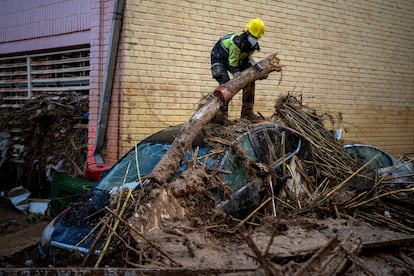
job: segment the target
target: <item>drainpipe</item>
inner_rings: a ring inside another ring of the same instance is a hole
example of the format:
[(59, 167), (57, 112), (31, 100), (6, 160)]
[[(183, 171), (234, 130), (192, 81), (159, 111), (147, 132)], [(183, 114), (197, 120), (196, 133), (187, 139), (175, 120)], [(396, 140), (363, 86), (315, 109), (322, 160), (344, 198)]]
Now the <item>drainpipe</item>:
[(118, 48), (119, 37), (120, 37), (124, 6), (125, 0), (115, 0), (109, 44), (108, 49), (108, 53), (101, 96), (100, 97), (100, 105), (99, 110), (97, 130), (96, 137), (94, 154), (94, 158), (97, 163), (104, 163), (101, 153), (105, 139), (106, 132), (108, 123), (108, 119), (111, 96), (113, 85), (113, 81), (115, 70), (116, 60)]

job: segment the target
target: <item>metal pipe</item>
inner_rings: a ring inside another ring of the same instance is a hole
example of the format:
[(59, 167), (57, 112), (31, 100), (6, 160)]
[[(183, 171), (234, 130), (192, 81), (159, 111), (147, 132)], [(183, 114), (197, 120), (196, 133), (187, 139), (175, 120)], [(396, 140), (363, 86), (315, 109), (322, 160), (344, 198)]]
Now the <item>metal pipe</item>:
[[(66, 244), (54, 241), (52, 241), (50, 242), (50, 246), (51, 246), (69, 251), (76, 251), (80, 252), (84, 254), (88, 254), (89, 253), (89, 249), (87, 248), (71, 245)], [(95, 255), (100, 255), (102, 251), (100, 250), (96, 250), (92, 252)]]
[(118, 44), (121, 31), (122, 22), (124, 6), (125, 0), (115, 0), (114, 8), (114, 12), (113, 16), (108, 49), (108, 54), (105, 71), (102, 93), (100, 97), (100, 105), (98, 119), (95, 147), (94, 154), (94, 158), (97, 163), (104, 163), (101, 152), (104, 144), (105, 138), (108, 122), (109, 111), (113, 85), (113, 81), (115, 70), (116, 60), (118, 48)]

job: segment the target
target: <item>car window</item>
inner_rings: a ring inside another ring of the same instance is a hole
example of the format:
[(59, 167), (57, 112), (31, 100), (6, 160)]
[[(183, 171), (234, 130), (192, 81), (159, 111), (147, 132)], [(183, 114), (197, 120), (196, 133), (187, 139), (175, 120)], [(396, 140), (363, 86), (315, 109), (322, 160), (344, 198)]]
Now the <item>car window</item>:
[(240, 139), (239, 145), (240, 149), (246, 152), (247, 156), (251, 159), (255, 161), (257, 160), (256, 155), (253, 148), (252, 144), (248, 136), (246, 135)]
[(273, 164), (278, 161), (282, 158), (282, 133), (285, 132), (285, 152), (286, 158), (290, 158), (290, 156), (298, 152), (301, 146), (300, 139), (297, 135), (285, 129), (271, 127), (258, 130), (254, 134), (255, 147), (254, 147), (260, 161), (267, 164)]
[[(149, 141), (141, 142), (137, 147), (137, 153), (134, 147), (120, 160), (112, 168), (102, 179), (95, 188), (102, 190), (109, 190), (115, 187), (120, 186), (125, 183), (129, 183), (139, 180), (137, 166), (138, 163), (140, 177), (144, 177), (148, 175), (160, 161), (163, 155), (168, 151), (171, 146), (170, 144), (166, 144)], [(207, 155), (211, 150), (211, 148), (207, 146), (193, 148), (191, 152), (187, 152), (184, 156), (181, 166), (177, 170), (176, 175), (179, 175), (183, 171), (187, 169), (187, 162), (193, 158), (193, 152), (198, 152), (198, 162), (201, 164), (205, 164), (207, 169), (215, 167), (220, 158), (217, 154)]]
[(277, 160), (281, 158), (282, 154), (282, 149), (281, 144), (282, 136), (280, 132), (276, 129), (272, 128), (274, 129), (267, 129), (266, 132), (267, 136), (269, 137), (270, 143), (266, 144), (266, 147), (269, 147), (269, 152), (271, 152), (271, 155), (269, 160), (269, 164), (273, 163)]
[[(245, 167), (246, 165), (243, 159), (238, 155), (236, 155), (232, 149), (229, 149), (224, 157), (223, 164), (221, 172), (223, 181), (233, 190), (247, 183), (249, 176)], [(239, 144), (239, 148), (246, 153), (247, 157), (254, 161), (257, 159), (251, 142), (248, 136), (244, 135), (240, 140)]]
[[(136, 148), (131, 149), (122, 159), (118, 161), (108, 173), (102, 179), (99, 183), (96, 188), (103, 190), (109, 190), (114, 187), (121, 186), (124, 182), (129, 183), (137, 180), (138, 176), (137, 163), (139, 166), (139, 170), (142, 177), (150, 173), (155, 166), (161, 159), (163, 155), (167, 152), (170, 147), (170, 144), (163, 144), (152, 142), (145, 142), (139, 144), (137, 148), (137, 155), (135, 149)], [(138, 156), (138, 159), (135, 157)]]
[(287, 130), (282, 130), (284, 131), (286, 136), (285, 141), (285, 150), (286, 154), (288, 154), (296, 152), (300, 150), (301, 142), (300, 138), (298, 135)]
[[(255, 145), (254, 149), (258, 157), (259, 162), (270, 164), (275, 161), (275, 157), (280, 154), (274, 143), (270, 137), (269, 133), (273, 132), (274, 130), (267, 129), (265, 130), (260, 130), (253, 133), (254, 137)], [(276, 138), (278, 137), (274, 137), (272, 138)]]
[(390, 167), (393, 166), (393, 162), (390, 156), (389, 156), (385, 153), (377, 149), (371, 147), (365, 146), (350, 146), (345, 148), (353, 159), (357, 159), (364, 163), (368, 162), (370, 160), (377, 155), (379, 155), (378, 156), (375, 161), (370, 163), (368, 166), (373, 169)]

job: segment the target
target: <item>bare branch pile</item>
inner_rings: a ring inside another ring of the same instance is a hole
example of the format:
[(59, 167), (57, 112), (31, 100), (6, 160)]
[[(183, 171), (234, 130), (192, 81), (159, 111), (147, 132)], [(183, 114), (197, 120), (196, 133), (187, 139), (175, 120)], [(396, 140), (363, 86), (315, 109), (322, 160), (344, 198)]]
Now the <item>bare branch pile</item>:
[(86, 161), (87, 153), (87, 142), (88, 134), (87, 130), (88, 104), (88, 96), (73, 92), (53, 95), (38, 95), (25, 102), (19, 109), (11, 108), (3, 110), (0, 114), (1, 130), (10, 134), (11, 143), (6, 160), (2, 167), (3, 176), (7, 179), (4, 183), (13, 179), (18, 183), (9, 183), (10, 188), (23, 183), (34, 195), (48, 196), (48, 189), (44, 184), (51, 180), (51, 175), (53, 170), (61, 171), (73, 176), (83, 175), (83, 167)]
[(356, 169), (356, 165), (351, 159), (341, 143), (335, 138), (333, 133), (326, 128), (324, 124), (323, 116), (317, 114), (315, 110), (309, 107), (303, 105), (301, 97), (296, 97), (289, 94), (287, 96), (281, 97), (276, 101), (274, 116), (284, 121), (287, 125), (301, 133), (312, 145), (312, 157), (314, 164), (318, 169), (317, 174), (328, 179), (334, 183), (331, 184), (337, 184), (353, 173)]

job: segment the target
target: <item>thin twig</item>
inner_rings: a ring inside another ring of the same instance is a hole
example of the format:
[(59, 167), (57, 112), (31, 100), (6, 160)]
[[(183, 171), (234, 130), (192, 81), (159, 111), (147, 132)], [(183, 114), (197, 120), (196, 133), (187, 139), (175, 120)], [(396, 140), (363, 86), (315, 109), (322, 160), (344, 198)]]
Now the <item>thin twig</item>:
[(183, 267), (181, 266), (184, 266), (180, 264), (173, 259), (158, 246), (146, 238), (144, 235), (122, 218), (113, 212), (113, 211), (106, 207), (106, 210), (112, 214), (114, 216), (126, 226), (139, 236), (144, 240), (156, 250), (159, 252), (174, 264), (177, 266)]
[[(110, 243), (113, 235), (117, 228), (119, 224), (119, 219), (115, 221), (114, 224), (113, 228), (110, 229), (113, 231), (111, 231), (106, 240), (106, 242), (102, 251), (95, 265), (95, 268), (99, 267), (100, 262), (101, 262)], [(121, 218), (128, 204), (128, 202), (131, 195), (132, 197), (132, 190), (130, 189), (129, 188), (128, 193), (121, 210), (119, 218)], [(107, 209), (110, 209), (106, 207), (104, 207)]]
[(244, 219), (239, 223), (237, 227), (240, 227), (238, 226), (243, 225), (254, 215), (264, 206), (273, 198), (271, 197), (268, 198), (254, 210)]
[(277, 270), (273, 267), (272, 263), (267, 260), (261, 253), (253, 241), (247, 234), (244, 225), (239, 225), (238, 224), (237, 229), (242, 238), (245, 240), (249, 247), (253, 252), (256, 256), (256, 260), (260, 263), (264, 270), (266, 275), (269, 276), (274, 276), (278, 275)]

